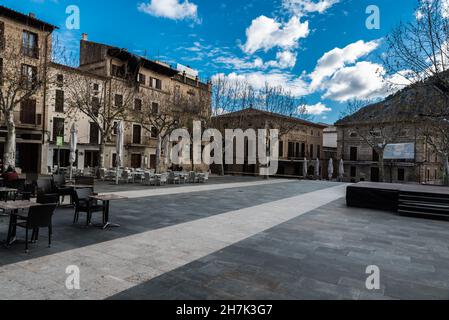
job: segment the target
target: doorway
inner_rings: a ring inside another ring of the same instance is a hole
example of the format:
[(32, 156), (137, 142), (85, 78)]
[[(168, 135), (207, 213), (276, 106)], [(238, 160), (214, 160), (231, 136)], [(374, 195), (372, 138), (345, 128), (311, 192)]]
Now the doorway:
[(378, 167), (372, 167), (371, 170), (371, 179), (369, 179), (373, 182), (379, 182), (380, 180), (380, 171)]
[(131, 154), (131, 167), (134, 168), (141, 168), (142, 160), (142, 155), (140, 154)]

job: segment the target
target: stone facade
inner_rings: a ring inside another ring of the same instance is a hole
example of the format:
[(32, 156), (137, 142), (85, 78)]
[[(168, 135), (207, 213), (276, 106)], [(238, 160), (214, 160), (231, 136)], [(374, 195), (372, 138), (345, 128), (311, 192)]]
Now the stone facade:
[[(409, 123), (405, 122), (397, 123), (391, 122), (389, 126), (401, 126), (400, 134), (394, 137), (394, 144), (414, 144), (414, 158), (410, 159), (384, 160), (384, 181), (395, 183), (421, 183), (436, 184), (440, 183), (443, 178), (442, 172), (441, 159), (426, 142), (424, 138), (420, 133), (420, 123)], [(364, 127), (363, 125), (350, 122), (346, 124), (344, 120), (337, 123), (338, 133), (338, 159), (344, 159), (345, 176), (345, 180), (354, 182), (363, 181), (368, 181), (379, 182), (379, 170), (380, 164), (378, 155), (368, 143), (359, 134)], [(371, 130), (376, 130), (376, 122), (364, 125)], [(384, 122), (382, 125), (387, 126)]]
[[(245, 130), (249, 128), (258, 129), (270, 128), (279, 129), (279, 162), (278, 175), (299, 177), (303, 175), (304, 158), (308, 158), (308, 170), (311, 176), (314, 174), (314, 168), (317, 157), (321, 163), (320, 168), (323, 164), (323, 130), (326, 126), (292, 117), (288, 117), (283, 115), (250, 108), (240, 111), (226, 114), (219, 116), (213, 118), (213, 122), (222, 131), (226, 129), (240, 129)], [(260, 165), (243, 164), (243, 165), (234, 164), (232, 165), (225, 165), (225, 172), (229, 173), (258, 174)]]
[[(16, 165), (24, 171), (39, 172), (42, 165), (47, 162), (47, 153), (43, 143), (47, 129), (45, 120), (47, 116), (45, 102), (46, 98), (45, 77), (52, 50), (52, 32), (56, 27), (35, 18), (34, 14), (24, 15), (0, 5), (0, 68), (3, 80), (0, 84), (6, 92), (9, 88), (13, 88), (12, 77), (26, 68), (37, 78), (44, 82), (28, 99), (17, 105), (14, 114), (14, 121), (16, 128)], [(7, 132), (4, 115), (0, 113), (0, 156), (3, 156)], [(18, 92), (17, 96), (23, 95), (23, 91)]]
[[(99, 134), (93, 126), (90, 118), (81, 112), (68, 114), (69, 107), (66, 100), (70, 98), (70, 86), (77, 81), (91, 82), (100, 93), (104, 93), (106, 98), (113, 100), (117, 94), (123, 94), (117, 89), (123, 83), (134, 85), (133, 102), (129, 107), (129, 114), (136, 114), (143, 109), (137, 109), (137, 99), (144, 103), (138, 108), (152, 108), (159, 111), (164, 107), (163, 100), (177, 93), (189, 96), (201, 105), (201, 110), (196, 114), (196, 118), (201, 119), (210, 117), (210, 103), (211, 87), (210, 83), (203, 83), (198, 78), (179, 71), (164, 63), (129, 54), (126, 50), (89, 41), (84, 33), (80, 45), (80, 67), (74, 68), (51, 62), (52, 52), (51, 44), (54, 27), (31, 16), (25, 15), (0, 6), (0, 56), (3, 68), (8, 68), (6, 53), (12, 46), (22, 46), (26, 32), (32, 32), (36, 40), (36, 48), (31, 51), (32, 58), (29, 50), (20, 58), (27, 64), (34, 66), (43, 66), (44, 85), (32, 98), (35, 102), (35, 109), (32, 114), (34, 120), (28, 124), (21, 121), (23, 112), (16, 110), (17, 129), (18, 159), (17, 166), (24, 172), (46, 173), (55, 166), (68, 166), (70, 129), (75, 122), (78, 133), (78, 152), (76, 166), (80, 169), (99, 166)], [(125, 147), (124, 166), (132, 167), (155, 168), (157, 138), (151, 130), (146, 130), (133, 116), (125, 119)], [(114, 166), (115, 148), (115, 134), (107, 139), (105, 150), (105, 167)], [(3, 153), (3, 143), (7, 134), (3, 125), (0, 129), (0, 157)], [(62, 138), (62, 145), (55, 144), (58, 136)], [(207, 170), (201, 167), (196, 169)]]

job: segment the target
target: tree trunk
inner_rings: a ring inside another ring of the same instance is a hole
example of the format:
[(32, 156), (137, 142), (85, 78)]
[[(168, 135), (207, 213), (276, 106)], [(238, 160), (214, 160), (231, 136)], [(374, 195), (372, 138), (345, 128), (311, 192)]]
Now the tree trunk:
[(159, 173), (160, 169), (161, 155), (162, 142), (162, 138), (161, 134), (158, 134), (157, 140), (156, 153), (156, 173)]
[(100, 142), (99, 151), (99, 157), (100, 155), (99, 162), (99, 166), (100, 168), (104, 168), (105, 166), (105, 142), (103, 141)]
[(4, 155), (4, 168), (6, 169), (10, 166), (14, 168), (15, 168), (16, 158), (16, 129), (14, 121), (14, 117), (13, 112), (10, 113), (6, 115), (7, 136), (5, 144)]
[(385, 176), (384, 159), (384, 154), (383, 150), (379, 152), (378, 151), (379, 157), (379, 181), (381, 182), (385, 182)]

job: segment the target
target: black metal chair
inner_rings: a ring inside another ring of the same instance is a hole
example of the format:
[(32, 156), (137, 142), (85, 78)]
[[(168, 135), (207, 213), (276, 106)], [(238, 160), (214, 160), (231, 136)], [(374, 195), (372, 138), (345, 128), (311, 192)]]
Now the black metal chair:
[(6, 181), (5, 183), (5, 187), (14, 189), (18, 189), (17, 190), (14, 195), (12, 200), (18, 200), (16, 199), (25, 200), (30, 200), (32, 192), (26, 184), (26, 180), (24, 179), (19, 179), (11, 181)]
[(55, 196), (58, 200), (58, 193), (54, 191), (53, 187), (52, 180), (48, 178), (37, 179), (37, 189), (36, 194), (37, 192), (37, 196), (48, 195)]
[[(53, 176), (53, 186), (54, 192), (58, 194), (58, 201), (61, 196), (62, 196), (62, 202), (63, 204), (65, 197), (66, 196), (70, 196), (72, 199), (73, 193), (73, 188), (64, 186), (65, 184), (65, 175), (63, 174), (56, 174), (54, 175)], [(61, 203), (59, 200), (58, 203)]]
[(97, 212), (103, 212), (105, 208), (103, 203), (99, 204), (99, 201), (91, 199), (90, 196), (95, 195), (95, 194), (91, 188), (84, 188), (80, 189), (76, 189), (73, 195), (74, 205), (75, 203), (75, 210), (73, 222), (74, 224), (78, 222), (79, 218), (79, 212), (85, 212), (87, 216), (86, 221), (87, 227), (91, 223), (92, 213)]
[(57, 204), (53, 203), (54, 204), (48, 204), (30, 207), (27, 217), (21, 217), (26, 221), (18, 222), (16, 226), (24, 228), (26, 233), (25, 240), (25, 251), (28, 252), (28, 240), (29, 230), (32, 230), (31, 241), (37, 241), (40, 228), (48, 228), (48, 247), (52, 246), (51, 245), (52, 231), (52, 217), (56, 208)]

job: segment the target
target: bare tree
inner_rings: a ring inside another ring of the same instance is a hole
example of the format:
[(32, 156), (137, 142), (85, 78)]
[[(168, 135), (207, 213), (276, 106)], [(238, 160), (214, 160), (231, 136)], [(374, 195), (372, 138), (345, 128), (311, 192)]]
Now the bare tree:
[[(448, 154), (445, 150), (449, 150), (449, 132), (446, 128), (446, 124), (449, 114), (449, 7), (444, 5), (444, 0), (418, 0), (415, 19), (407, 23), (402, 23), (387, 36), (388, 51), (383, 55), (384, 64), (389, 75), (400, 75), (413, 85), (416, 90), (421, 90), (421, 95), (426, 97), (427, 101), (421, 101), (419, 115), (426, 124), (422, 129), (422, 133), (433, 147), (435, 152), (441, 156), (444, 161), (445, 175), (449, 175), (449, 169), (447, 165)], [(416, 101), (416, 106), (420, 102)]]
[[(34, 97), (46, 84), (46, 75), (49, 62), (47, 52), (40, 52), (39, 47), (23, 47), (18, 45), (13, 39), (9, 39), (0, 44), (4, 48), (0, 52), (0, 113), (5, 122), (7, 133), (3, 159), (5, 166), (10, 166), (15, 167), (16, 155), (16, 124), (18, 119), (16, 119), (16, 112), (20, 109), (24, 117), (27, 111), (29, 115), (36, 114), (25, 108), (36, 108)], [(26, 120), (32, 124), (36, 125), (36, 118), (32, 119), (31, 118)], [(37, 59), (31, 58), (27, 56), (41, 57)], [(46, 48), (41, 51), (49, 50)]]
[(76, 119), (80, 113), (88, 117), (91, 122), (97, 127), (100, 135), (99, 139), (100, 167), (104, 167), (105, 163), (105, 147), (108, 142), (111, 142), (111, 136), (114, 129), (115, 121), (120, 120), (126, 120), (129, 115), (129, 111), (134, 105), (136, 94), (136, 88), (134, 84), (124, 79), (118, 79), (107, 77), (101, 79), (97, 76), (88, 74), (78, 73), (70, 79), (70, 84), (67, 88), (67, 97), (66, 101), (68, 106), (67, 115), (70, 118)]
[[(362, 140), (377, 153), (379, 161), (379, 177), (381, 182), (385, 182), (385, 173), (384, 154), (386, 147), (390, 144), (397, 142), (398, 137), (401, 136), (406, 125), (403, 119), (391, 119), (387, 116), (382, 114), (382, 109), (377, 112), (370, 113), (366, 116), (359, 114), (360, 110), (371, 103), (370, 101), (363, 101), (355, 99), (348, 101), (346, 112), (341, 115), (355, 118), (347, 120), (352, 124), (351, 128), (354, 130), (358, 137)], [(414, 120), (412, 119), (408, 119), (409, 122)]]

